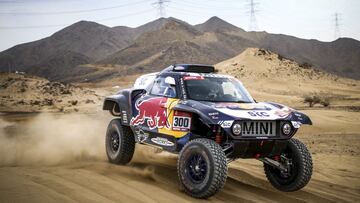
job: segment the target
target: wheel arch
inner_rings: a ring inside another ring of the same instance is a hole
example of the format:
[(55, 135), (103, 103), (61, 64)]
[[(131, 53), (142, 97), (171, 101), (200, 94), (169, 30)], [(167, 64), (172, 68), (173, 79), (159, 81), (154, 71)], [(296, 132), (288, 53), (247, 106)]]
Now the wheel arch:
[(102, 109), (105, 110), (109, 111), (113, 116), (120, 118), (122, 125), (129, 125), (129, 122), (131, 118), (131, 106), (129, 96), (129, 90), (123, 90), (118, 93), (118, 94), (106, 97), (104, 101)]

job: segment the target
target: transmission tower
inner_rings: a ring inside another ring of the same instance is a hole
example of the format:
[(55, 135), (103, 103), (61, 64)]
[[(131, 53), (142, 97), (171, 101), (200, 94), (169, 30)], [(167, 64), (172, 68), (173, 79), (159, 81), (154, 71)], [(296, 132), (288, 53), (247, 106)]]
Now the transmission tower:
[(340, 26), (341, 26), (340, 22), (341, 20), (340, 16), (341, 17), (339, 13), (336, 12), (334, 15), (334, 36), (335, 40), (341, 37)]
[(259, 11), (255, 8), (260, 4), (254, 1), (255, 0), (250, 0), (250, 3), (246, 5), (250, 8), (249, 9), (247, 12), (250, 16), (249, 31), (254, 31), (258, 30), (257, 22), (256, 20), (256, 16), (255, 14)]
[(170, 2), (170, 0), (158, 0), (155, 2), (151, 4), (158, 10), (158, 16), (162, 17), (166, 17), (166, 15), (165, 8), (166, 4)]

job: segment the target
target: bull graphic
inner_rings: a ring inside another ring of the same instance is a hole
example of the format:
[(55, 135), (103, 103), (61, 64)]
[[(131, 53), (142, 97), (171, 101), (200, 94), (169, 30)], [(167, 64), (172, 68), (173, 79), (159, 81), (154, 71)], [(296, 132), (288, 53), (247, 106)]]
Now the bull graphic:
[(168, 122), (167, 121), (167, 111), (166, 106), (167, 98), (149, 98), (151, 99), (140, 101), (141, 100), (136, 101), (135, 106), (135, 107), (138, 111), (137, 115), (131, 119), (131, 125), (135, 125), (133, 126), (144, 124), (145, 120), (147, 122), (147, 126), (151, 129), (157, 128), (161, 128), (165, 127), (168, 128), (170, 127)]

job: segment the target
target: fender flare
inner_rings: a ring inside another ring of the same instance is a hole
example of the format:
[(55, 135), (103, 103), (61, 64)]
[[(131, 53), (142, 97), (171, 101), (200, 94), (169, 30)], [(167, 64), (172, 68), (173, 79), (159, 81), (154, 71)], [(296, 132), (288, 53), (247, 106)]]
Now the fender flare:
[(106, 97), (104, 101), (102, 109), (104, 110), (108, 110), (112, 115), (116, 117), (120, 117), (120, 118), (122, 125), (124, 125), (128, 126), (130, 122), (131, 116), (131, 106), (127, 92), (120, 92), (119, 94)]

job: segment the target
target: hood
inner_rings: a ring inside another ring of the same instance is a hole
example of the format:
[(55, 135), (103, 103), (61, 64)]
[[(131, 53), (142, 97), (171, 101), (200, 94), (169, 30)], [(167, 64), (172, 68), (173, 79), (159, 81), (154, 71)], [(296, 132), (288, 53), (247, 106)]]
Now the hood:
[(210, 124), (216, 124), (220, 123), (224, 121), (245, 120), (283, 120), (294, 121), (300, 124), (312, 124), (312, 123), (309, 117), (302, 113), (284, 105), (270, 102), (248, 103), (226, 103), (201, 101), (189, 100), (185, 100), (177, 105), (178, 110), (182, 110), (189, 111), (196, 113), (205, 121)]

